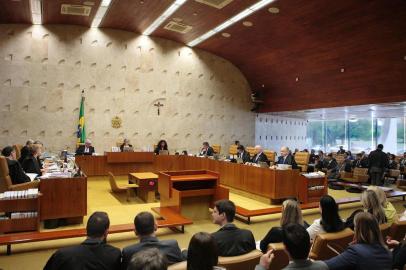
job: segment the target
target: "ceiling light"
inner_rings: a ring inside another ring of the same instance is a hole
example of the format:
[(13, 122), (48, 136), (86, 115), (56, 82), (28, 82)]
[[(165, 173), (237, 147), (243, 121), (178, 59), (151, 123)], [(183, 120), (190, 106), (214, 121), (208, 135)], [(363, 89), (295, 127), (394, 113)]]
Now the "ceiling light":
[(280, 12), (279, 8), (275, 7), (272, 7), (268, 9), (269, 12), (273, 14), (276, 14)]
[(111, 3), (111, 0), (103, 0), (97, 11), (97, 12), (92, 22), (92, 23), (91, 27), (96, 28), (94, 27), (99, 27), (99, 26), (107, 11), (108, 10)]
[(94, 6), (95, 3), (91, 1), (86, 1), (82, 3), (84, 4), (82, 5), (93, 6)]
[(249, 27), (253, 26), (253, 23), (249, 21), (244, 21), (243, 24), (244, 26)]
[(188, 0), (176, 0), (173, 4), (166, 9), (150, 26), (143, 32), (143, 35), (149, 35), (153, 32), (170, 16), (182, 5)]
[(219, 25), (218, 26), (199, 37), (193, 40), (187, 44), (187, 45), (191, 47), (195, 46), (205, 40), (235, 23), (241, 20), (254, 12), (275, 1), (276, 0), (262, 0), (244, 10), (239, 13), (233, 17)]
[(42, 24), (42, 8), (41, 1), (39, 0), (30, 0), (31, 9), (32, 17), (32, 23), (36, 25), (38, 25)]
[(221, 34), (223, 35), (222, 36), (227, 38), (231, 37), (231, 34), (225, 32)]

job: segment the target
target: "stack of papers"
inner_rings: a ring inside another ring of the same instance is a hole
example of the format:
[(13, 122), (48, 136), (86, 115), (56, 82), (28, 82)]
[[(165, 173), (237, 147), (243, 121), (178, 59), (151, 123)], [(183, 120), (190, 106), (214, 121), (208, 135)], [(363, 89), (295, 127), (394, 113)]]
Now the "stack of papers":
[(38, 190), (36, 187), (35, 189), (31, 189), (18, 191), (7, 191), (3, 193), (0, 193), (0, 200), (15, 199), (34, 198), (38, 196)]

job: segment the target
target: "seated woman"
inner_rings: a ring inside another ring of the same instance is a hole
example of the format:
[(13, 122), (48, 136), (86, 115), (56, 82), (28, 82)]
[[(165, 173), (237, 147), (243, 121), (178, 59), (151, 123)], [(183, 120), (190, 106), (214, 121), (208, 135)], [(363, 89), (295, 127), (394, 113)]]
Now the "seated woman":
[(337, 232), (341, 231), (346, 227), (338, 212), (338, 206), (335, 201), (334, 198), (328, 195), (326, 195), (322, 197), (321, 196), (319, 209), (321, 213), (321, 219), (316, 219), (311, 226), (307, 228), (311, 241), (313, 241), (318, 234), (323, 233)]
[(46, 170), (43, 169), (42, 170), (38, 161), (38, 157), (40, 156), (41, 152), (41, 146), (37, 144), (33, 144), (30, 148), (30, 153), (24, 160), (22, 164), (22, 167), (26, 174), (27, 173), (34, 173), (42, 176), (42, 172)]
[(406, 234), (402, 242), (390, 239), (387, 239), (386, 243), (389, 247), (394, 248), (392, 252), (393, 257), (392, 266), (393, 269), (404, 269), (404, 268), (406, 264)]
[(374, 269), (392, 269), (392, 257), (389, 250), (387, 248), (384, 243), (382, 235), (380, 231), (378, 223), (374, 216), (366, 212), (360, 212), (355, 217), (355, 231), (353, 244), (352, 244), (341, 254), (326, 261), (325, 262), (330, 270), (347, 269), (369, 270)]
[(158, 155), (161, 153), (159, 152), (165, 150), (168, 151), (168, 146), (166, 141), (164, 140), (160, 140), (157, 145), (157, 146), (154, 151), (155, 154)]
[(302, 225), (306, 228), (310, 226), (307, 223), (303, 221), (302, 213), (299, 205), (296, 201), (292, 200), (285, 200), (282, 205), (282, 215), (280, 221), (280, 227), (273, 227), (261, 241), (260, 244), (260, 248), (263, 253), (266, 253), (268, 249), (268, 245), (271, 243), (277, 243), (282, 242), (283, 231), (282, 228), (285, 225), (293, 223)]
[(375, 192), (378, 198), (379, 202), (383, 208), (384, 210), (385, 216), (388, 223), (393, 223), (395, 217), (397, 213), (396, 210), (392, 204), (387, 199), (385, 192), (380, 188), (376, 186), (369, 186), (367, 190), (371, 190)]
[(26, 182), (30, 182), (30, 178), (25, 174), (19, 162), (17, 161), (16, 157), (16, 153), (14, 149), (10, 146), (6, 146), (2, 151), (1, 154), (6, 158), (9, 171), (9, 175), (11, 179), (13, 185), (24, 183)]
[(217, 266), (218, 262), (218, 251), (216, 243), (213, 238), (211, 234), (203, 232), (194, 234), (190, 241), (187, 252), (187, 270), (226, 270), (223, 268)]
[(120, 148), (121, 152), (124, 152), (125, 150), (128, 151), (128, 149), (132, 148), (132, 145), (131, 145), (129, 140), (128, 139), (124, 139), (123, 144), (120, 145)]

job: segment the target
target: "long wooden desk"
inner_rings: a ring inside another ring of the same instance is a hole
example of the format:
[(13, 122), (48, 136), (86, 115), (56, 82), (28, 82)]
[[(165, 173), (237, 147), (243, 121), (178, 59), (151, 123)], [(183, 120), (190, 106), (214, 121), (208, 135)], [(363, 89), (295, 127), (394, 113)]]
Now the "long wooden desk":
[[(110, 171), (116, 175), (127, 175), (132, 172), (152, 172), (157, 173), (161, 171), (200, 170), (208, 170), (218, 172), (220, 176), (220, 184), (236, 189), (271, 199), (281, 199), (289, 197), (296, 197), (297, 193), (297, 186), (299, 179), (299, 170), (274, 170), (266, 168), (262, 168), (198, 157), (167, 155), (157, 156), (150, 152), (142, 152), (143, 158), (140, 153), (134, 152), (128, 152), (124, 153), (114, 153), (118, 157), (122, 154), (129, 158), (130, 162), (123, 163), (117, 162), (112, 163), (108, 161), (108, 157), (111, 153), (101, 156), (76, 156), (76, 162), (88, 176), (95, 176), (106, 175)], [(137, 155), (141, 159), (136, 159)]]

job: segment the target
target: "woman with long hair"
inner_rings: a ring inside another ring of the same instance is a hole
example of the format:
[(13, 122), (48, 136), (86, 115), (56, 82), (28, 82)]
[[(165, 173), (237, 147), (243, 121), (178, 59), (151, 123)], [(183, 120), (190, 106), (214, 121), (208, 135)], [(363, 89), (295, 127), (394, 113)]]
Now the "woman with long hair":
[(199, 232), (194, 235), (191, 239), (188, 247), (187, 256), (187, 270), (220, 270), (225, 268), (217, 267), (218, 261), (218, 251), (217, 246), (211, 234), (203, 232)]
[(299, 203), (294, 200), (288, 199), (283, 202), (282, 207), (282, 215), (280, 221), (280, 226), (276, 227), (272, 227), (265, 237), (261, 240), (260, 244), (260, 248), (263, 253), (267, 253), (268, 245), (271, 243), (275, 243), (282, 242), (283, 231), (282, 228), (285, 225), (293, 223), (303, 225), (306, 229), (309, 225), (303, 220), (301, 209)]
[(361, 194), (361, 202), (365, 211), (366, 211), (373, 215), (377, 220), (378, 224), (383, 224), (387, 222), (384, 209), (379, 201), (377, 194), (373, 191), (371, 190), (367, 190)]
[(385, 193), (382, 188), (381, 188), (377, 186), (369, 186), (367, 190), (371, 190), (375, 192), (382, 207), (384, 211), (385, 216), (387, 220), (387, 223), (393, 223), (395, 217), (397, 213), (396, 210), (392, 204), (388, 201)]
[(154, 151), (155, 154), (158, 155), (160, 154), (158, 153), (162, 150), (164, 150), (168, 151), (168, 146), (166, 141), (164, 140), (160, 140), (157, 145)]
[(338, 212), (338, 206), (333, 197), (327, 195), (321, 196), (320, 202), (319, 209), (321, 213), (321, 219), (316, 219), (313, 223), (307, 230), (310, 236), (311, 241), (313, 241), (317, 234), (321, 233), (332, 232), (337, 232), (341, 231), (346, 227)]
[(341, 254), (326, 261), (325, 262), (328, 266), (330, 270), (347, 269), (369, 270), (372, 269), (392, 269), (392, 257), (389, 251), (385, 245), (383, 239), (377, 220), (373, 215), (367, 212), (361, 212), (355, 215), (355, 221), (354, 242)]

